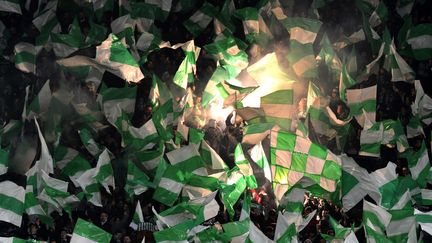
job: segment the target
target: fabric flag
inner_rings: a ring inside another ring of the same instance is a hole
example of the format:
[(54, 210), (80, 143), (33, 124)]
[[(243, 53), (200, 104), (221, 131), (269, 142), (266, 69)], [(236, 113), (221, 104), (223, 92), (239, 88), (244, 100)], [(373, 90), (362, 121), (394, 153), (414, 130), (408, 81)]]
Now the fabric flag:
[(389, 47), (389, 53), (386, 57), (386, 63), (385, 61), (384, 67), (391, 72), (392, 76), (391, 81), (395, 82), (397, 81), (401, 81), (410, 82), (414, 80), (415, 76), (414, 72), (411, 68), (406, 62), (396, 51), (396, 47), (393, 39)]
[[(275, 238), (280, 240), (277, 242), (288, 242), (282, 240), (286, 237), (290, 239), (294, 238), (294, 242), (297, 242), (297, 234), (292, 232), (299, 232), (303, 230), (309, 223), (316, 214), (316, 209), (314, 211), (310, 213), (304, 219), (301, 213), (297, 213), (285, 212), (286, 213), (279, 212), (276, 224)], [(290, 237), (288, 237), (283, 235), (288, 233)]]
[(432, 234), (432, 212), (423, 212), (417, 209), (414, 209), (414, 212), (415, 218), (418, 224), (421, 226), (422, 230), (426, 231), (428, 234)]
[(149, 98), (150, 101), (152, 105), (153, 109), (157, 109), (159, 107), (164, 105), (168, 101), (173, 99), (172, 95), (166, 84), (159, 79), (159, 77), (154, 74), (152, 78), (152, 87), (150, 91)]
[(207, 174), (204, 163), (197, 149), (197, 146), (193, 144), (190, 145), (181, 147), (181, 148), (165, 153), (168, 159), (171, 164), (180, 170), (185, 173), (192, 173), (198, 175), (206, 176)]
[(314, 130), (318, 134), (324, 135), (330, 139), (336, 136), (336, 131), (331, 128), (331, 124), (327, 112), (327, 108), (330, 102), (329, 98), (325, 97), (320, 90), (313, 82), (309, 82), (308, 90), (307, 103), (307, 111), (309, 116), (309, 120), (312, 125)]
[(316, 58), (319, 61), (324, 62), (327, 66), (330, 72), (337, 76), (340, 72), (342, 68), (342, 63), (340, 59), (334, 50), (328, 37), (325, 33), (321, 41), (321, 48), (320, 52)]
[(186, 89), (188, 84), (194, 82), (194, 76), (196, 73), (196, 61), (198, 58), (201, 49), (199, 47), (195, 47), (194, 40), (192, 40), (185, 43), (172, 46), (173, 49), (176, 49), (181, 46), (185, 54), (185, 57), (173, 78), (173, 82), (184, 89)]
[(215, 150), (204, 140), (201, 142), (200, 153), (203, 160), (206, 164), (209, 167), (213, 170), (224, 170), (228, 168), (224, 161), (223, 160)]
[(359, 155), (375, 157), (380, 157), (380, 151), (381, 143), (383, 142), (384, 128), (383, 123), (379, 122), (375, 123), (371, 123), (366, 116), (363, 130), (361, 131), (360, 138), (360, 148)]
[(55, 151), (53, 155), (56, 167), (57, 167), (61, 170), (61, 174), (69, 177), (74, 184), (74, 185), (78, 187), (77, 179), (87, 170), (91, 169), (90, 163), (77, 151), (73, 149), (61, 146), (59, 146)]
[(100, 154), (97, 162), (95, 174), (93, 177), (97, 181), (105, 188), (108, 193), (110, 192), (109, 186), (115, 187), (114, 179), (113, 170), (109, 153), (108, 154), (108, 149), (105, 148), (101, 154)]
[(107, 38), (107, 34), (108, 32), (107, 28), (102, 25), (97, 24), (90, 20), (89, 22), (90, 28), (89, 32), (85, 40), (85, 43), (89, 45), (97, 45), (101, 43)]
[(235, 204), (241, 196), (243, 192), (247, 186), (246, 180), (242, 173), (239, 171), (238, 167), (235, 167), (229, 171), (228, 170), (226, 182), (222, 183), (220, 191), (221, 191), (221, 196), (225, 207), (231, 219), (233, 218), (234, 214), (234, 206)]
[(272, 180), (271, 171), (269, 163), (266, 156), (261, 142), (260, 142), (249, 150), (248, 153), (253, 161), (263, 170), (265, 178), (271, 182)]
[(409, 122), (406, 127), (407, 131), (407, 139), (413, 138), (420, 135), (426, 136), (425, 135), (422, 125), (418, 116), (416, 115), (410, 118)]
[(399, 15), (403, 18), (411, 13), (413, 5), (415, 0), (402, 0), (397, 2), (396, 11)]
[(153, 199), (158, 201), (166, 205), (170, 206), (174, 205), (175, 201), (177, 200), (184, 185), (185, 180), (185, 176), (181, 170), (174, 166), (168, 165), (164, 172), (162, 177), (156, 187), (156, 189), (153, 195)]
[(159, 136), (157, 133), (156, 125), (155, 127), (153, 120), (150, 119), (144, 124), (139, 128), (129, 125), (126, 134), (124, 135), (124, 139), (129, 151), (135, 151), (147, 149), (154, 148), (155, 142), (159, 140)]
[(47, 112), (52, 98), (50, 87), (49, 85), (50, 81), (48, 79), (39, 91), (38, 95), (32, 100), (30, 104), (27, 108), (27, 119), (33, 118), (36, 115), (41, 116)]
[(21, 227), (22, 219), (22, 215), (24, 211), (24, 206), (25, 192), (24, 188), (21, 187), (11, 181), (4, 181), (0, 183), (0, 198), (1, 196), (0, 205), (0, 220), (6, 222), (10, 223), (18, 227)]
[(36, 74), (36, 50), (35, 46), (29, 43), (25, 42), (21, 42), (17, 44), (16, 44), (14, 48), (15, 56), (15, 64), (16, 68), (24, 72)]
[(53, 33), (51, 34), (51, 38), (53, 45), (54, 52), (57, 57), (66, 57), (78, 50), (84, 45), (84, 38), (81, 32), (81, 30), (77, 18), (75, 18), (70, 27), (70, 30), (68, 34), (59, 34)]
[(365, 33), (363, 29), (361, 29), (350, 35), (351, 36), (345, 37), (345, 36), (338, 41), (334, 43), (333, 44), (333, 45), (336, 50), (340, 50), (349, 45), (351, 45), (367, 39), (366, 38)]
[(349, 89), (346, 91), (347, 99), (347, 103), (350, 109), (350, 114), (354, 116), (359, 124), (363, 127), (365, 122), (366, 116), (370, 121), (374, 122), (376, 114), (376, 102), (377, 86), (376, 85), (361, 89)]
[(7, 173), (9, 162), (9, 153), (8, 149), (2, 149), (0, 145), (0, 175)]
[(371, 27), (375, 27), (386, 22), (388, 18), (388, 12), (387, 8), (384, 3), (385, 2), (379, 2), (378, 6), (377, 7), (371, 15), (369, 19), (369, 24), (370, 22)]
[(106, 88), (103, 85), (100, 92), (99, 92), (97, 100), (108, 121), (114, 126), (121, 131), (123, 125), (122, 112), (124, 112), (128, 115), (130, 115), (134, 112), (135, 108), (135, 101), (137, 90), (137, 86), (126, 87), (118, 88)]
[(270, 134), (271, 129), (273, 129), (275, 125), (272, 123), (254, 123), (256, 124), (252, 124), (245, 126), (242, 141), (242, 143), (247, 144), (251, 144), (255, 145), (257, 144), (264, 139)]
[[(153, 24), (156, 17), (158, 18), (161, 17), (159, 14), (155, 5), (148, 4), (148, 1), (145, 2), (141, 1), (140, 2), (134, 1), (130, 1), (130, 16), (132, 17), (134, 24), (132, 25), (136, 25), (136, 29), (140, 32), (148, 31), (151, 27)], [(130, 32), (132, 38), (134, 37), (133, 32)], [(122, 27), (121, 23), (119, 26)], [(165, 1), (168, 2), (170, 1)]]
[[(305, 196), (306, 190), (304, 189), (293, 187), (292, 189), (288, 190), (285, 194), (281, 195), (282, 194), (277, 194), (275, 195), (278, 200), (280, 200), (280, 204), (279, 205), (280, 207), (285, 209), (286, 212), (290, 212), (302, 214), (304, 208)], [(277, 192), (279, 191), (275, 191), (275, 193)]]
[(228, 78), (226, 79), (234, 78), (244, 69), (248, 66), (248, 56), (245, 51), (240, 49), (236, 42), (236, 41), (233, 37), (229, 37), (221, 40), (217, 40), (212, 43), (205, 45), (204, 48), (208, 53), (214, 56), (219, 63), (228, 73)]
[(112, 235), (91, 223), (81, 219), (79, 217), (75, 225), (71, 240), (70, 242), (73, 243), (106, 243), (110, 242)]
[(417, 237), (416, 233), (417, 229), (417, 225), (414, 214), (414, 208), (411, 206), (405, 208), (396, 210), (388, 210), (392, 217), (390, 222), (386, 229), (386, 234), (392, 242), (417, 242)]
[(165, 21), (169, 14), (171, 10), (172, 4), (172, 0), (145, 0), (145, 2), (146, 4), (155, 6), (156, 13), (155, 14), (155, 19), (162, 21)]
[(378, 193), (376, 187), (371, 183), (370, 174), (366, 170), (358, 165), (352, 158), (342, 154), (342, 172), (341, 181), (342, 193), (341, 191), (343, 210), (346, 212), (352, 208), (359, 202), (369, 193), (376, 192)]
[(96, 170), (96, 168), (92, 168), (92, 169), (87, 170), (76, 180), (77, 184), (81, 187), (87, 199), (87, 201), (98, 207), (102, 207), (102, 204), (100, 190), (98, 182), (93, 178), (95, 174)]
[(107, 70), (111, 72), (121, 78), (129, 82), (138, 82), (145, 77), (144, 76), (140, 69), (139, 65), (123, 44), (114, 34), (110, 34), (106, 40), (100, 45), (96, 47), (96, 56), (95, 61), (101, 65)]
[(278, 184), (287, 185), (291, 187), (298, 183), (304, 177), (309, 179), (328, 192), (334, 192), (341, 176), (341, 163), (340, 158), (335, 155), (330, 151), (316, 144), (312, 143), (309, 139), (285, 132), (281, 131), (271, 131), (270, 141), (271, 139), (270, 151), (272, 174), (274, 184)]
[(209, 195), (215, 191), (219, 188), (219, 180), (213, 177), (207, 176), (201, 176), (193, 174), (187, 174), (187, 180), (182, 192), (182, 198), (187, 201), (193, 199), (201, 197), (205, 197)]
[[(325, 234), (321, 234), (321, 235), (325, 240), (333, 242), (334, 241), (341, 240), (345, 240), (342, 242), (349, 242), (351, 243), (358, 242), (357, 238), (356, 238), (354, 230), (351, 228), (345, 228), (341, 225), (333, 218), (330, 215), (329, 220), (330, 224), (334, 231), (334, 236), (327, 235)], [(355, 241), (351, 241), (348, 240), (351, 234), (354, 234), (353, 240), (355, 239)]]
[(15, 13), (22, 15), (20, 14), (22, 14), (21, 10), (20, 1), (18, 0), (4, 0), (0, 1), (0, 11)]
[(245, 178), (246, 180), (247, 186), (252, 189), (256, 188), (258, 187), (256, 179), (252, 168), (245, 156), (243, 152), (243, 148), (242, 148), (241, 144), (237, 144), (235, 148), (234, 154), (235, 162), (236, 165)]
[(202, 96), (202, 100), (201, 105), (205, 108), (212, 102), (219, 103), (223, 103), (224, 99), (228, 97), (228, 94), (225, 93), (223, 89), (222, 88), (222, 93), (220, 89), (221, 87), (220, 83), (221, 84), (224, 80), (228, 79), (228, 73), (224, 68), (220, 67), (216, 67), (215, 71), (212, 75), (205, 88)]
[(413, 116), (414, 115), (415, 115), (419, 116), (420, 120), (427, 125), (431, 124), (432, 122), (432, 97), (431, 97), (424, 92), (421, 82), (419, 80), (415, 80), (414, 85), (415, 85), (416, 93), (416, 97), (414, 102), (411, 106)]
[(211, 4), (207, 2), (204, 2), (204, 3), (199, 10), (194, 13), (190, 18), (183, 23), (183, 24), (187, 30), (195, 36), (195, 37), (201, 34), (201, 33), (208, 25), (212, 20), (214, 16), (217, 11), (217, 8)]
[(38, 134), (40, 142), (41, 150), (39, 160), (35, 163), (38, 163), (39, 170), (43, 170), (48, 173), (54, 173), (54, 166), (52, 157), (48, 149), (48, 147), (43, 136), (36, 118), (35, 122), (38, 132)]
[(339, 93), (341, 100), (346, 101), (346, 89), (356, 84), (356, 82), (350, 75), (347, 70), (347, 68), (345, 64), (342, 66), (342, 70), (340, 74), (339, 87)]
[[(391, 214), (389, 213), (383, 208), (379, 206), (373, 204), (364, 200), (363, 203), (363, 222), (368, 222), (368, 220), (371, 224), (372, 222), (373, 230), (381, 234), (383, 234), (391, 219)], [(371, 227), (371, 225), (367, 223), (365, 225)], [(368, 233), (367, 231), (366, 234)]]
[(410, 170), (412, 178), (418, 183), (421, 188), (425, 187), (429, 179), (429, 175), (431, 167), (430, 165), (430, 161), (426, 147), (426, 145), (424, 141), (422, 141), (420, 149), (417, 151), (413, 151), (412, 149), (408, 150), (408, 153), (401, 157), (406, 157), (408, 161), (408, 166)]
[[(261, 97), (260, 101), (260, 105), (264, 112), (265, 116), (265, 123), (273, 123), (278, 126), (282, 129), (287, 131), (291, 130), (292, 122), (292, 118), (294, 115), (296, 108), (294, 102), (294, 89), (287, 89), (285, 90), (280, 90)], [(254, 121), (249, 121), (252, 123)]]
[(101, 148), (96, 142), (93, 138), (91, 133), (90, 132), (87, 128), (82, 128), (84, 129), (78, 130), (78, 131), (81, 141), (90, 154), (91, 154), (94, 156), (96, 156), (100, 154), (102, 149)]
[(243, 200), (242, 207), (239, 220), (240, 221), (247, 219), (250, 219), (250, 215), (251, 201), (251, 194), (249, 191), (245, 191)]
[[(35, 44), (37, 47), (37, 52), (40, 50), (49, 43), (50, 39), (51, 33), (60, 33), (61, 30), (60, 25), (57, 19), (56, 14), (56, 5), (54, 5), (46, 11), (35, 18), (33, 20), (33, 25), (39, 30), (40, 34), (36, 37)], [(56, 3), (54, 0), (52, 3)]]
[(136, 209), (133, 215), (132, 220), (129, 226), (135, 230), (139, 229), (138, 228), (138, 225), (144, 222), (144, 217), (142, 211), (142, 210), (139, 199), (137, 202)]
[(133, 196), (131, 195), (139, 195), (147, 191), (148, 187), (153, 187), (152, 183), (150, 181), (149, 177), (135, 165), (132, 161), (128, 160), (128, 170), (126, 183), (125, 188), (126, 193), (131, 197)]
[(160, 141), (153, 149), (149, 150), (144, 150), (136, 152), (135, 153), (137, 159), (140, 163), (145, 169), (147, 171), (152, 174), (155, 172), (160, 162), (163, 157), (165, 151), (165, 147), (163, 142)]
[(41, 188), (42, 188), (41, 192), (38, 196), (38, 199), (47, 203), (51, 207), (49, 208), (54, 208), (58, 212), (62, 212), (63, 209), (71, 214), (70, 206), (67, 204), (79, 202), (79, 199), (73, 195), (71, 196), (69, 192), (67, 192), (68, 186), (69, 183), (55, 178), (50, 177), (46, 172), (42, 170), (40, 175), (41, 177)]
[(419, 24), (410, 29), (407, 40), (407, 43), (411, 46), (414, 57), (417, 60), (426, 60), (432, 58), (432, 24)]
[(260, 30), (259, 25), (259, 17), (258, 10), (255, 8), (251, 7), (248, 7), (244, 8), (235, 10), (234, 15), (238, 19), (242, 20), (244, 32), (247, 40), (252, 43), (254, 39), (257, 34), (258, 34)]

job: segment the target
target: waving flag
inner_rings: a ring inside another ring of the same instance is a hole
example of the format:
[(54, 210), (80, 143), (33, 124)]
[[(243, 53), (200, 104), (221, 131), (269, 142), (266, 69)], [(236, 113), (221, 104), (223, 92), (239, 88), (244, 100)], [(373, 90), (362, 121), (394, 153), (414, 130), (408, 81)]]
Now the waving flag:
[(8, 180), (0, 182), (0, 216), (1, 214), (0, 220), (6, 222), (10, 223), (17, 226), (17, 227), (21, 227), (22, 219), (22, 215), (24, 211), (24, 207), (25, 191), (22, 187), (15, 184), (14, 182)]
[(71, 240), (70, 242), (73, 243), (92, 243), (97, 242), (102, 243), (106, 243), (110, 242), (112, 235), (98, 227), (93, 224), (79, 218), (78, 219), (75, 225)]

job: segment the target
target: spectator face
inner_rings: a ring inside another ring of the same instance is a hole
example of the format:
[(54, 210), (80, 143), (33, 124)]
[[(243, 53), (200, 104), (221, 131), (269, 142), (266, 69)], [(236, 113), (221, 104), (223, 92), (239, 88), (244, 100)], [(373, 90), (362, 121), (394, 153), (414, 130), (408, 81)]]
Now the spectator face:
[(101, 223), (106, 223), (108, 220), (108, 214), (106, 213), (101, 213), (100, 218)]
[(130, 243), (131, 241), (130, 237), (128, 236), (124, 236), (123, 239), (123, 243)]

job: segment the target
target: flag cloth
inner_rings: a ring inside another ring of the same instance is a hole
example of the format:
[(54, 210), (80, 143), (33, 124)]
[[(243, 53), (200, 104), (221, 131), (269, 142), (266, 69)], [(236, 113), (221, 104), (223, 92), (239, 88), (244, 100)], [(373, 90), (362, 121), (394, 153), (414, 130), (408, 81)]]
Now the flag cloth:
[(21, 15), (22, 14), (21, 10), (20, 1), (18, 0), (4, 0), (0, 1), (0, 11), (7, 12), (16, 13)]
[(253, 161), (262, 169), (264, 173), (264, 177), (271, 182), (272, 180), (270, 165), (265, 154), (264, 150), (262, 146), (262, 143), (260, 142), (249, 150), (248, 153)]
[(106, 40), (96, 47), (96, 56), (95, 61), (101, 65), (102, 67), (111, 72), (117, 76), (129, 82), (138, 82), (145, 77), (144, 76), (140, 69), (139, 65), (120, 40), (114, 34), (110, 34)]
[(391, 72), (392, 76), (391, 81), (395, 82), (400, 81), (411, 82), (413, 81), (415, 77), (415, 73), (402, 57), (396, 52), (396, 47), (393, 39), (389, 47), (389, 54), (385, 56), (387, 57), (385, 61), (384, 66), (387, 70)]
[(237, 144), (235, 148), (234, 154), (235, 162), (236, 165), (245, 178), (246, 179), (246, 183), (249, 188), (253, 189), (258, 187), (256, 179), (252, 168), (245, 156), (243, 152), (243, 148), (242, 148), (241, 144)]
[(228, 168), (228, 167), (223, 160), (215, 150), (204, 140), (201, 142), (200, 153), (203, 160), (206, 164), (209, 167), (214, 170), (224, 170)]
[(77, 151), (73, 149), (62, 146), (59, 146), (55, 151), (53, 155), (56, 167), (58, 167), (61, 171), (61, 175), (68, 176), (74, 184), (74, 185), (78, 187), (77, 179), (87, 170), (91, 169), (90, 163)]
[(234, 168), (227, 172), (227, 179), (225, 183), (221, 183), (221, 189), (220, 189), (223, 202), (228, 212), (231, 219), (233, 218), (234, 214), (234, 206), (235, 204), (241, 196), (243, 192), (247, 186), (246, 180), (242, 173), (239, 171), (238, 167), (234, 167)]
[(385, 2), (379, 2), (379, 4), (371, 15), (369, 19), (370, 26), (374, 28), (375, 27), (381, 24), (384, 24), (388, 19), (388, 12), (387, 8), (384, 3)]
[(199, 10), (194, 13), (189, 19), (184, 22), (183, 23), (183, 24), (187, 30), (195, 36), (195, 37), (201, 34), (201, 33), (208, 25), (212, 20), (214, 16), (217, 11), (217, 8), (211, 4), (207, 2), (204, 2), (204, 3)]
[(48, 110), (52, 97), (50, 86), (49, 84), (50, 82), (48, 79), (39, 91), (38, 95), (34, 98), (28, 106), (26, 112), (27, 110), (27, 119), (32, 118), (36, 115), (41, 116), (45, 114)]
[(392, 217), (390, 222), (386, 229), (386, 234), (390, 240), (394, 242), (398, 241), (409, 242), (417, 242), (417, 237), (416, 233), (417, 229), (417, 225), (414, 214), (414, 209), (411, 205), (402, 209), (392, 210), (388, 210)]
[(38, 163), (39, 170), (43, 170), (48, 173), (54, 173), (54, 166), (52, 157), (50, 153), (47, 145), (40, 129), (37, 119), (35, 119), (35, 123), (38, 131), (38, 135), (40, 142), (40, 148), (41, 148), (39, 160), (35, 162)]
[(95, 174), (93, 177), (98, 182), (103, 186), (108, 193), (110, 193), (109, 185), (115, 188), (113, 170), (109, 153), (108, 154), (108, 149), (105, 148), (99, 156), (96, 167)]
[(376, 115), (376, 102), (377, 86), (376, 85), (361, 89), (349, 89), (346, 91), (347, 99), (347, 103), (350, 109), (350, 114), (354, 116), (359, 124), (363, 127), (365, 122), (366, 116), (370, 121), (374, 122)]
[(410, 46), (411, 46), (414, 57), (417, 60), (426, 60), (432, 58), (432, 24), (420, 24), (411, 28), (408, 35), (407, 42)]
[(75, 225), (71, 240), (70, 242), (73, 243), (106, 243), (110, 242), (112, 235), (98, 227), (93, 224), (81, 219), (79, 217)]
[(341, 71), (342, 67), (342, 63), (340, 59), (334, 50), (328, 37), (325, 33), (321, 41), (321, 49), (319, 53), (316, 58), (319, 62), (322, 62), (326, 64), (330, 73), (335, 77), (337, 77)]
[(414, 115), (415, 115), (419, 116), (420, 120), (427, 125), (431, 124), (432, 122), (432, 97), (431, 97), (424, 92), (421, 82), (419, 80), (415, 80), (414, 85), (415, 85), (416, 93), (416, 97), (414, 102), (411, 106), (413, 116)]
[(271, 129), (273, 129), (274, 125), (273, 123), (254, 123), (256, 124), (252, 124), (245, 126), (242, 141), (242, 143), (247, 144), (251, 144), (255, 145), (257, 144), (264, 139), (270, 134)]
[(198, 175), (206, 176), (207, 174), (204, 163), (197, 149), (197, 146), (193, 144), (181, 147), (178, 149), (165, 153), (168, 159), (171, 164), (180, 170), (185, 173), (192, 173)]
[(159, 182), (156, 187), (156, 189), (153, 195), (153, 199), (158, 201), (166, 205), (170, 206), (174, 205), (175, 201), (177, 200), (184, 185), (185, 176), (180, 169), (172, 165), (168, 165), (162, 176)]
[(94, 178), (96, 170), (96, 168), (92, 168), (84, 172), (76, 181), (82, 189), (87, 199), (87, 201), (98, 207), (102, 207), (102, 205), (100, 189), (98, 182)]
[[(342, 242), (349, 242), (351, 243), (358, 242), (357, 238), (356, 238), (354, 230), (351, 228), (345, 228), (340, 224), (332, 217), (330, 215), (329, 220), (330, 224), (334, 231), (334, 236), (332, 236), (324, 234), (321, 233), (321, 235), (326, 241), (330, 241), (345, 240)], [(355, 235), (353, 237), (353, 239), (355, 239), (355, 241), (350, 241), (348, 240), (351, 234)]]
[(51, 36), (51, 40), (53, 44), (53, 48), (54, 52), (57, 57), (66, 57), (78, 50), (84, 45), (84, 38), (81, 32), (81, 30), (77, 18), (75, 18), (70, 27), (70, 30), (68, 34), (60, 34), (52, 33)]
[(126, 183), (125, 188), (126, 193), (128, 194), (130, 198), (134, 195), (139, 195), (147, 191), (148, 187), (153, 187), (152, 183), (150, 181), (149, 177), (135, 165), (132, 161), (128, 160), (128, 170)]
[(373, 123), (369, 121), (367, 117), (366, 116), (363, 130), (361, 131), (360, 138), (360, 146), (359, 155), (369, 156), (374, 157), (380, 157), (380, 153), (381, 143), (383, 142), (384, 128), (383, 124), (381, 122)]
[(320, 90), (314, 83), (310, 81), (308, 86), (307, 103), (307, 111), (309, 116), (309, 120), (315, 132), (318, 134), (324, 135), (330, 139), (336, 136), (336, 130), (332, 129), (329, 117), (327, 113), (327, 108), (330, 102), (330, 100), (322, 94)]
[(417, 209), (414, 209), (414, 212), (415, 218), (418, 224), (421, 226), (422, 230), (426, 231), (428, 234), (432, 234), (432, 212), (423, 212)]
[[(372, 222), (373, 230), (381, 234), (383, 234), (391, 219), (391, 214), (389, 213), (383, 208), (379, 206), (373, 204), (364, 200), (363, 203), (363, 222), (368, 222), (368, 220), (371, 224)], [(365, 223), (365, 225), (367, 225), (371, 228), (370, 224)], [(367, 230), (365, 234), (368, 234)]]
[(14, 48), (15, 56), (15, 67), (23, 72), (36, 74), (36, 50), (35, 46), (29, 43), (25, 42), (21, 42), (16, 44)]
[(340, 74), (339, 87), (339, 93), (341, 100), (346, 101), (346, 89), (356, 84), (356, 82), (350, 75), (347, 70), (347, 68), (345, 64), (342, 66), (342, 70)]
[(94, 156), (96, 156), (100, 154), (102, 149), (96, 142), (93, 138), (91, 132), (86, 128), (82, 128), (84, 129), (78, 130), (78, 131), (81, 141), (90, 154), (91, 154)]
[(304, 189), (294, 187), (290, 189), (283, 195), (279, 194), (275, 194), (276, 198), (280, 200), (280, 204), (279, 205), (280, 207), (285, 209), (286, 212), (301, 213), (303, 212), (304, 206), (305, 196), (306, 190)]
[(280, 131), (271, 131), (270, 139), (271, 141), (270, 150), (272, 174), (274, 184), (282, 184), (291, 187), (295, 185), (301, 179), (305, 177), (317, 184), (326, 191), (331, 192), (335, 191), (341, 176), (341, 163), (340, 159), (330, 151), (316, 144), (312, 143), (309, 139), (286, 132)]
[(139, 199), (137, 202), (136, 209), (133, 215), (132, 220), (129, 226), (135, 230), (139, 229), (138, 228), (138, 225), (144, 222), (144, 217), (142, 211), (142, 210)]
[(107, 37), (108, 30), (107, 29), (105, 26), (97, 24), (90, 20), (89, 22), (90, 28), (89, 32), (85, 40), (85, 43), (88, 45), (97, 45), (103, 42)]
[(410, 118), (409, 122), (406, 127), (407, 131), (407, 139), (413, 138), (420, 135), (426, 136), (425, 135), (422, 125), (418, 116), (416, 115)]
[(426, 185), (429, 179), (430, 175), (429, 175), (431, 167), (429, 161), (430, 161), (426, 147), (426, 145), (424, 141), (422, 141), (420, 149), (418, 151), (414, 151), (411, 147), (407, 152), (409, 152), (407, 154), (402, 156), (402, 157), (406, 157), (408, 161), (408, 166), (412, 177), (419, 185), (422, 188), (426, 187)]
[(10, 223), (18, 227), (21, 227), (22, 219), (22, 215), (24, 211), (25, 190), (11, 181), (4, 181), (0, 183), (0, 220), (6, 222)]
[(251, 7), (248, 7), (244, 8), (235, 10), (233, 16), (241, 20), (243, 25), (244, 33), (246, 37), (246, 41), (247, 40), (252, 43), (260, 31), (260, 27), (258, 10), (255, 8)]
[(9, 153), (8, 149), (2, 149), (0, 145), (0, 175), (7, 173), (9, 162)]

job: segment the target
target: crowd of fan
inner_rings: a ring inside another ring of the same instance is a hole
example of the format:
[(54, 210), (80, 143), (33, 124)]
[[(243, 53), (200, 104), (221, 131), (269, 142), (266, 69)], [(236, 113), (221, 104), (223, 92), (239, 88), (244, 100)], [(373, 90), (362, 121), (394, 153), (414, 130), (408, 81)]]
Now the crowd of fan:
[[(118, 185), (111, 195), (102, 191), (103, 208), (98, 208), (87, 202), (83, 202), (72, 211), (71, 218), (66, 212), (61, 215), (56, 212), (52, 213), (54, 228), (50, 229), (36, 218), (26, 216), (20, 229), (0, 221), (0, 236), (17, 236), (25, 239), (46, 240), (53, 242), (68, 242), (74, 223), (78, 217), (90, 221), (113, 235), (113, 242), (138, 242), (144, 236), (151, 241), (153, 231), (157, 230), (152, 208), (159, 212), (164, 210), (165, 206), (151, 199), (154, 190), (150, 189), (132, 201), (126, 199), (121, 180), (117, 180)], [(30, 84), (31, 88), (29, 98), (34, 97), (47, 78), (51, 80), (50, 85), (53, 92), (62, 81), (75, 88), (85, 102), (94, 102), (96, 91), (93, 85), (80, 84), (70, 75), (63, 73), (54, 63), (55, 58), (52, 53), (44, 51), (37, 58), (37, 77), (32, 75), (19, 72), (7, 58), (13, 53), (13, 46), (24, 32), (29, 39), (34, 38), (36, 32), (33, 26), (28, 29), (29, 17), (25, 15), (4, 15), (0, 17), (10, 32), (11, 38), (8, 43), (0, 43), (5, 46), (0, 62), (0, 124), (4, 125), (11, 119), (20, 119), (25, 95), (25, 87)], [(379, 95), (377, 99), (377, 120), (398, 119), (406, 126), (411, 115), (410, 106), (415, 98), (415, 91), (412, 84), (391, 82), (388, 71), (381, 69), (378, 75), (371, 75), (368, 80), (358, 85), (358, 87), (377, 82)], [(304, 216), (317, 209), (316, 215), (311, 222), (299, 235), (301, 242), (319, 242), (323, 240), (319, 233), (334, 234), (328, 220), (329, 215), (346, 227), (353, 225), (357, 227), (361, 224), (361, 208), (356, 207), (346, 213), (342, 212), (341, 208), (329, 201), (309, 195), (304, 198)], [(234, 146), (242, 139), (242, 121), (233, 121), (230, 115), (224, 125), (213, 120), (192, 122), (193, 126), (205, 129), (205, 139), (222, 157), (228, 166), (232, 167)], [(353, 4), (342, 1), (332, 1), (331, 5), (319, 11), (324, 24), (324, 28), (331, 37), (354, 31), (361, 25), (361, 17)], [(252, 192), (253, 198), (251, 210), (251, 219), (266, 235), (272, 238), (276, 227), (277, 209), (264, 186)], [(174, 90), (171, 81), (183, 57), (181, 50), (164, 49), (150, 54), (144, 68), (145, 72), (155, 73)], [(206, 56), (203, 50), (197, 63), (197, 72), (195, 85), (196, 117), (204, 111), (199, 107), (200, 95), (217, 64)], [(171, 14), (165, 24), (160, 23), (164, 39), (174, 43), (187, 41), (191, 37), (181, 24), (186, 17), (180, 14)], [(138, 127), (150, 119), (152, 110), (147, 99), (151, 83), (147, 78), (139, 84), (133, 124)], [(99, 135), (99, 141), (110, 149), (117, 158), (121, 159), (120, 136), (114, 135), (116, 130), (111, 127), (104, 130)], [(423, 82), (432, 80), (432, 60), (421, 62), (409, 59), (407, 61), (416, 72), (416, 76), (426, 88), (432, 86)], [(340, 119), (344, 119), (349, 112), (347, 107), (338, 97), (338, 91), (334, 86), (320, 87), (325, 91), (330, 91), (331, 107)], [(343, 151), (351, 155), (358, 154), (361, 127), (353, 121), (354, 129)], [(367, 43), (356, 44), (358, 66), (363, 67), (373, 59)], [(136, 231), (129, 227), (137, 200), (141, 202), (145, 222)], [(393, 149), (383, 148), (382, 161), (393, 161), (398, 163), (400, 173), (407, 173), (406, 161), (397, 158)], [(431, 10), (414, 8), (412, 14), (414, 24), (432, 22)], [(310, 12), (308, 7), (311, 1), (295, 1), (293, 15), (307, 16)], [(390, 12), (389, 31), (396, 34), (403, 21), (394, 12)], [(72, 22), (73, 16), (59, 9), (58, 16), (63, 30)], [(208, 225), (222, 224), (229, 221), (228, 213), (220, 211), (219, 216), (204, 223)], [(207, 29), (195, 42), (199, 46), (211, 40), (211, 29)], [(72, 134), (67, 140), (68, 145), (80, 151), (86, 150)], [(118, 85), (120, 81), (114, 76), (106, 73), (102, 80), (109, 85)], [(236, 213), (234, 219), (238, 219), (242, 205), (242, 199), (235, 205)], [(104, 15), (106, 26), (116, 17), (114, 13)], [(82, 55), (94, 55), (94, 49), (79, 50)], [(84, 15), (80, 15), (80, 23), (84, 31), (87, 21)], [(256, 58), (271, 50), (261, 50), (263, 53), (249, 53)], [(412, 146), (418, 146), (419, 137), (409, 141)], [(365, 162), (367, 170), (374, 170), (380, 163), (368, 166)], [(388, 7), (394, 9), (393, 1), (385, 1)], [(432, 128), (428, 127), (424, 130), (428, 137)], [(359, 240), (364, 241), (363, 234), (357, 234)], [(88, 159), (94, 163), (94, 159), (89, 154)], [(36, 132), (30, 128), (26, 132)], [(218, 201), (222, 209), (224, 203)]]

